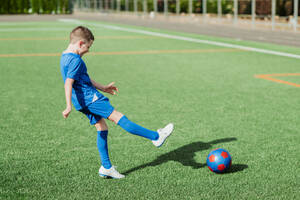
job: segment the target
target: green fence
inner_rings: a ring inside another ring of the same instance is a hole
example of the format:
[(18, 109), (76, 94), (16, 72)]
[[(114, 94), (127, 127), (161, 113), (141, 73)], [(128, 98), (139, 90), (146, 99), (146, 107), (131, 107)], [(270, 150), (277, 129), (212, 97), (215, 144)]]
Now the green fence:
[(1, 1), (0, 6), (0, 14), (31, 14), (35, 13), (40, 14), (67, 14), (72, 13), (72, 8), (73, 8), (72, 4), (73, 0), (0, 0)]

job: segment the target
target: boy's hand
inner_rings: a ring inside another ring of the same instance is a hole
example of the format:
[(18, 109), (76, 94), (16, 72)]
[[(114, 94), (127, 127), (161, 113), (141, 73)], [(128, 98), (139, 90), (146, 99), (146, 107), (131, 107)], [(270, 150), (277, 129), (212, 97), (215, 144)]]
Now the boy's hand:
[(115, 95), (117, 91), (118, 92), (120, 91), (118, 89), (115, 85), (114, 87), (115, 82), (113, 82), (111, 83), (106, 86), (104, 86), (103, 91), (112, 95)]
[(62, 113), (63, 117), (66, 118), (68, 117), (70, 113), (72, 108), (71, 107), (67, 107)]

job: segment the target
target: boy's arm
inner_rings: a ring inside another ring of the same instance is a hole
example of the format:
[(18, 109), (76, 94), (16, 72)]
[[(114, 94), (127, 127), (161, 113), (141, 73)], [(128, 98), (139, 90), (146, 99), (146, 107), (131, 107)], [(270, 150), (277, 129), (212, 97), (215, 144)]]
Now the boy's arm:
[(118, 89), (115, 85), (114, 87), (115, 82), (111, 82), (111, 83), (107, 85), (103, 85), (91, 79), (91, 81), (94, 87), (97, 88), (97, 89), (110, 94), (113, 95), (117, 94), (115, 93), (120, 91)]
[(71, 102), (72, 90), (72, 86), (74, 82), (74, 79), (68, 78), (67, 78), (65, 82), (64, 88), (65, 88), (66, 105), (66, 109), (62, 112), (63, 117), (66, 118), (67, 118), (71, 111), (72, 107)]
[(103, 91), (105, 86), (99, 83), (98, 83), (95, 81), (91, 79), (90, 79), (94, 87), (99, 90)]

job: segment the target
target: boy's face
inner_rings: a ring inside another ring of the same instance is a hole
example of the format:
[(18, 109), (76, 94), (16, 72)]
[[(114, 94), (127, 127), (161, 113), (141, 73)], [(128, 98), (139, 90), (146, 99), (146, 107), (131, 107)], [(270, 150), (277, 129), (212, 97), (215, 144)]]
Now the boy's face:
[(93, 42), (93, 40), (92, 40), (89, 42), (79, 41), (79, 47), (78, 52), (80, 56), (82, 56), (86, 53), (89, 52), (89, 48), (92, 46)]

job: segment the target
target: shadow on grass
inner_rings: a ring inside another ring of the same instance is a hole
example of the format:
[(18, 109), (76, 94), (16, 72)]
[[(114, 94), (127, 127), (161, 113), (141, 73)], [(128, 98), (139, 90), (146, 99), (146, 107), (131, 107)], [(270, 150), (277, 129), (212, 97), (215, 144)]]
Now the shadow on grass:
[(224, 173), (226, 174), (235, 173), (241, 171), (242, 171), (247, 168), (248, 168), (248, 165), (242, 164), (232, 164), (232, 165), (229, 169), (229, 170)]
[[(194, 159), (195, 153), (200, 151), (209, 149), (210, 148), (215, 144), (229, 142), (238, 140), (235, 138), (224, 138), (222, 139), (218, 139), (207, 143), (201, 142), (194, 142), (190, 144), (180, 147), (179, 148), (169, 152), (161, 155), (151, 162), (132, 168), (122, 174), (127, 175), (135, 171), (140, 170), (147, 167), (160, 165), (169, 161), (173, 161), (181, 163), (184, 166), (190, 166), (194, 169), (198, 169), (203, 167), (207, 165), (203, 163), (197, 163)], [(227, 173), (233, 173), (244, 170), (248, 167), (247, 165), (237, 164), (233, 164), (231, 168)]]

